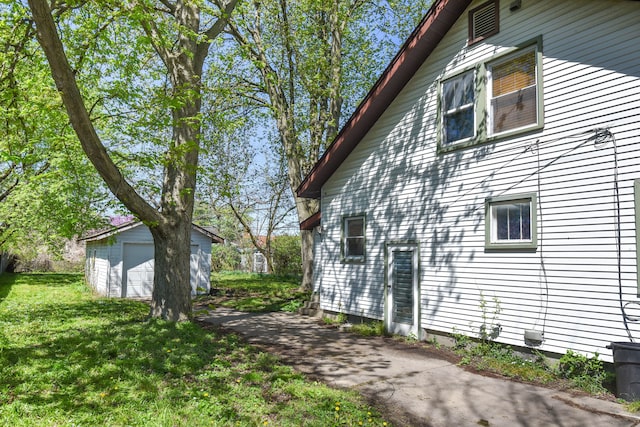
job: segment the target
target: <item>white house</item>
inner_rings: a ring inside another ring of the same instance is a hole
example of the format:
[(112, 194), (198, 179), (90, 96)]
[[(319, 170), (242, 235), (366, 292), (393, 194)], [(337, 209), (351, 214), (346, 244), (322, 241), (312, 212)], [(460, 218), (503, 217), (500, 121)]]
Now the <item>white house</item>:
[[(93, 233), (83, 238), (86, 243), (85, 275), (88, 282), (98, 294), (111, 297), (136, 298), (151, 297), (153, 289), (154, 263), (154, 249), (152, 236), (147, 226), (138, 221), (129, 221), (105, 231)], [(211, 250), (212, 243), (223, 243), (223, 239), (208, 230), (193, 224), (191, 236), (190, 278), (193, 295), (208, 292), (210, 288)]]
[(504, 344), (532, 347), (561, 355), (568, 349), (585, 353), (599, 352), (604, 360), (612, 361), (608, 343), (640, 338), (639, 259), (640, 197), (640, 2), (627, 0), (436, 0), (422, 21), (297, 190), (299, 196), (320, 199), (321, 211), (301, 224), (302, 228), (316, 230), (314, 286), (322, 309), (383, 320), (390, 331), (424, 337), (455, 332), (477, 337), (484, 332)]

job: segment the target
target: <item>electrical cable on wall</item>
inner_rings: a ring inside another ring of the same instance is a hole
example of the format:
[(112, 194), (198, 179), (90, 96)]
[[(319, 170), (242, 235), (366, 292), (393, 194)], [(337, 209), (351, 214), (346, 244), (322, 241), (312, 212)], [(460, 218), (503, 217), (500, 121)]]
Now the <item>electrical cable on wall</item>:
[(536, 140), (536, 146), (535, 150), (536, 152), (538, 172), (537, 175), (537, 186), (538, 198), (539, 222), (538, 231), (540, 235), (538, 242), (538, 250), (540, 262), (542, 278), (545, 288), (545, 296), (542, 321), (542, 333), (544, 337), (545, 327), (546, 329), (546, 320), (548, 312), (549, 292), (549, 287), (547, 274), (543, 251), (544, 244), (545, 240), (543, 235), (544, 231), (543, 222), (543, 211), (542, 204), (543, 200), (541, 196), (540, 151), (538, 144), (540, 142)]
[[(616, 140), (614, 134), (607, 128), (597, 128), (587, 131), (541, 142), (537, 140), (526, 145), (523, 151), (522, 146), (516, 148), (519, 152), (509, 160), (504, 162), (501, 166), (453, 201), (449, 206), (454, 205), (465, 198), (477, 188), (491, 179), (499, 171), (511, 164), (525, 153), (530, 152), (537, 155), (537, 169), (517, 182), (493, 196), (499, 196), (507, 193), (529, 179), (537, 173), (537, 185), (538, 195), (541, 194), (540, 172), (564, 157), (592, 141), (596, 149), (603, 147), (610, 141), (612, 141), (614, 166), (613, 170), (614, 192), (615, 229), (617, 269), (620, 308), (625, 329), (630, 341), (635, 342), (627, 322), (640, 322), (640, 316), (630, 316), (626, 314), (626, 308), (630, 305), (640, 305), (640, 301), (632, 301), (624, 302), (623, 294), (622, 271), (621, 211), (618, 171), (618, 157)], [(548, 144), (570, 139), (583, 137), (592, 134), (586, 139), (553, 158), (544, 165), (540, 166), (540, 147)], [(539, 254), (545, 283), (547, 304), (546, 303), (543, 319), (543, 333), (547, 314), (549, 293), (543, 256), (543, 242), (539, 243)], [(467, 216), (484, 208), (484, 203), (466, 211)], [(442, 221), (440, 225), (456, 224), (458, 219), (450, 221)], [(426, 238), (427, 244), (433, 238)]]
[(618, 173), (618, 157), (616, 140), (614, 134), (608, 129), (603, 129), (599, 128), (595, 130), (596, 134), (594, 140), (594, 146), (597, 148), (607, 143), (608, 139), (612, 142), (614, 162), (614, 169), (613, 173), (614, 183), (614, 201), (615, 223), (615, 228), (617, 263), (619, 298), (620, 307), (624, 326), (630, 342), (635, 342), (627, 321), (636, 322), (640, 321), (640, 318), (629, 316), (626, 313), (625, 308), (630, 304), (639, 304), (636, 302), (630, 302), (624, 303), (623, 298), (622, 273), (622, 252), (621, 229), (621, 218), (620, 197)]

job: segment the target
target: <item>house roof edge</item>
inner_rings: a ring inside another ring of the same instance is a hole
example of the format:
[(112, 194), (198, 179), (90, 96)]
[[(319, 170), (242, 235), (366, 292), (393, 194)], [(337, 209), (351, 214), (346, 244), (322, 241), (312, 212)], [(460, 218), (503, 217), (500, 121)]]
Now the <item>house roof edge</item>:
[(332, 142), (295, 191), (298, 197), (320, 199), (320, 189), (358, 144), (416, 72), (468, 6), (472, 0), (436, 0), (393, 59)]

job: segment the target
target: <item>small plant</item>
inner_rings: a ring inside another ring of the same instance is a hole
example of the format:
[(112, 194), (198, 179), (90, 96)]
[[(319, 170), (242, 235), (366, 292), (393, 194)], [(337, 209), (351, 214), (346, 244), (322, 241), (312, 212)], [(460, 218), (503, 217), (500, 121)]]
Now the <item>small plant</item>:
[(571, 350), (567, 350), (566, 354), (562, 356), (556, 369), (557, 374), (563, 378), (569, 379), (575, 386), (593, 394), (601, 394), (607, 392), (603, 384), (610, 379), (610, 374), (605, 370), (603, 361), (600, 360), (597, 352), (590, 358), (584, 355), (574, 352)]
[(412, 332), (405, 337), (405, 341), (409, 343), (415, 343), (418, 341), (418, 337)]
[(329, 316), (325, 316), (321, 319), (325, 325), (341, 325), (347, 323), (347, 315), (344, 313), (337, 313), (334, 317)]
[(431, 345), (437, 349), (439, 349), (441, 348), (441, 344), (440, 344), (435, 336), (433, 336), (426, 342)]
[(348, 317), (346, 313), (341, 312), (337, 314), (336, 318), (336, 322), (340, 324), (342, 324), (347, 323)]
[(285, 312), (297, 312), (298, 309), (302, 307), (304, 303), (302, 301), (298, 300), (292, 300), (282, 305), (281, 310)]
[(635, 401), (631, 402), (625, 404), (625, 408), (628, 412), (635, 413), (640, 412), (640, 399), (639, 401)]
[(372, 322), (357, 324), (352, 326), (351, 331), (359, 335), (364, 336), (383, 336), (385, 333), (384, 326), (383, 322), (377, 321)]
[(452, 336), (454, 340), (454, 350), (459, 352), (460, 351), (467, 349), (467, 348), (471, 343), (471, 338), (461, 333), (458, 333), (456, 328), (454, 327), (452, 332)]
[(326, 325), (334, 325), (336, 322), (336, 320), (328, 316), (323, 316), (322, 318), (322, 322)]
[(498, 317), (502, 310), (499, 299), (495, 296), (492, 298), (493, 304), (493, 308), (490, 313), (490, 306), (482, 291), (480, 291), (480, 306), (482, 322), (478, 333), (479, 337), (483, 342), (487, 342), (495, 340), (501, 332), (501, 325), (497, 322)]

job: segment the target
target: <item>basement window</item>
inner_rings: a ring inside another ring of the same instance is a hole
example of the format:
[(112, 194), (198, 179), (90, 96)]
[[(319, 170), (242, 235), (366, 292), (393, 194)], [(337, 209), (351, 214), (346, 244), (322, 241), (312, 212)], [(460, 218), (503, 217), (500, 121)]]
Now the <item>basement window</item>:
[(499, 32), (499, 0), (491, 0), (469, 11), (469, 39), (468, 44), (471, 45), (481, 41)]

